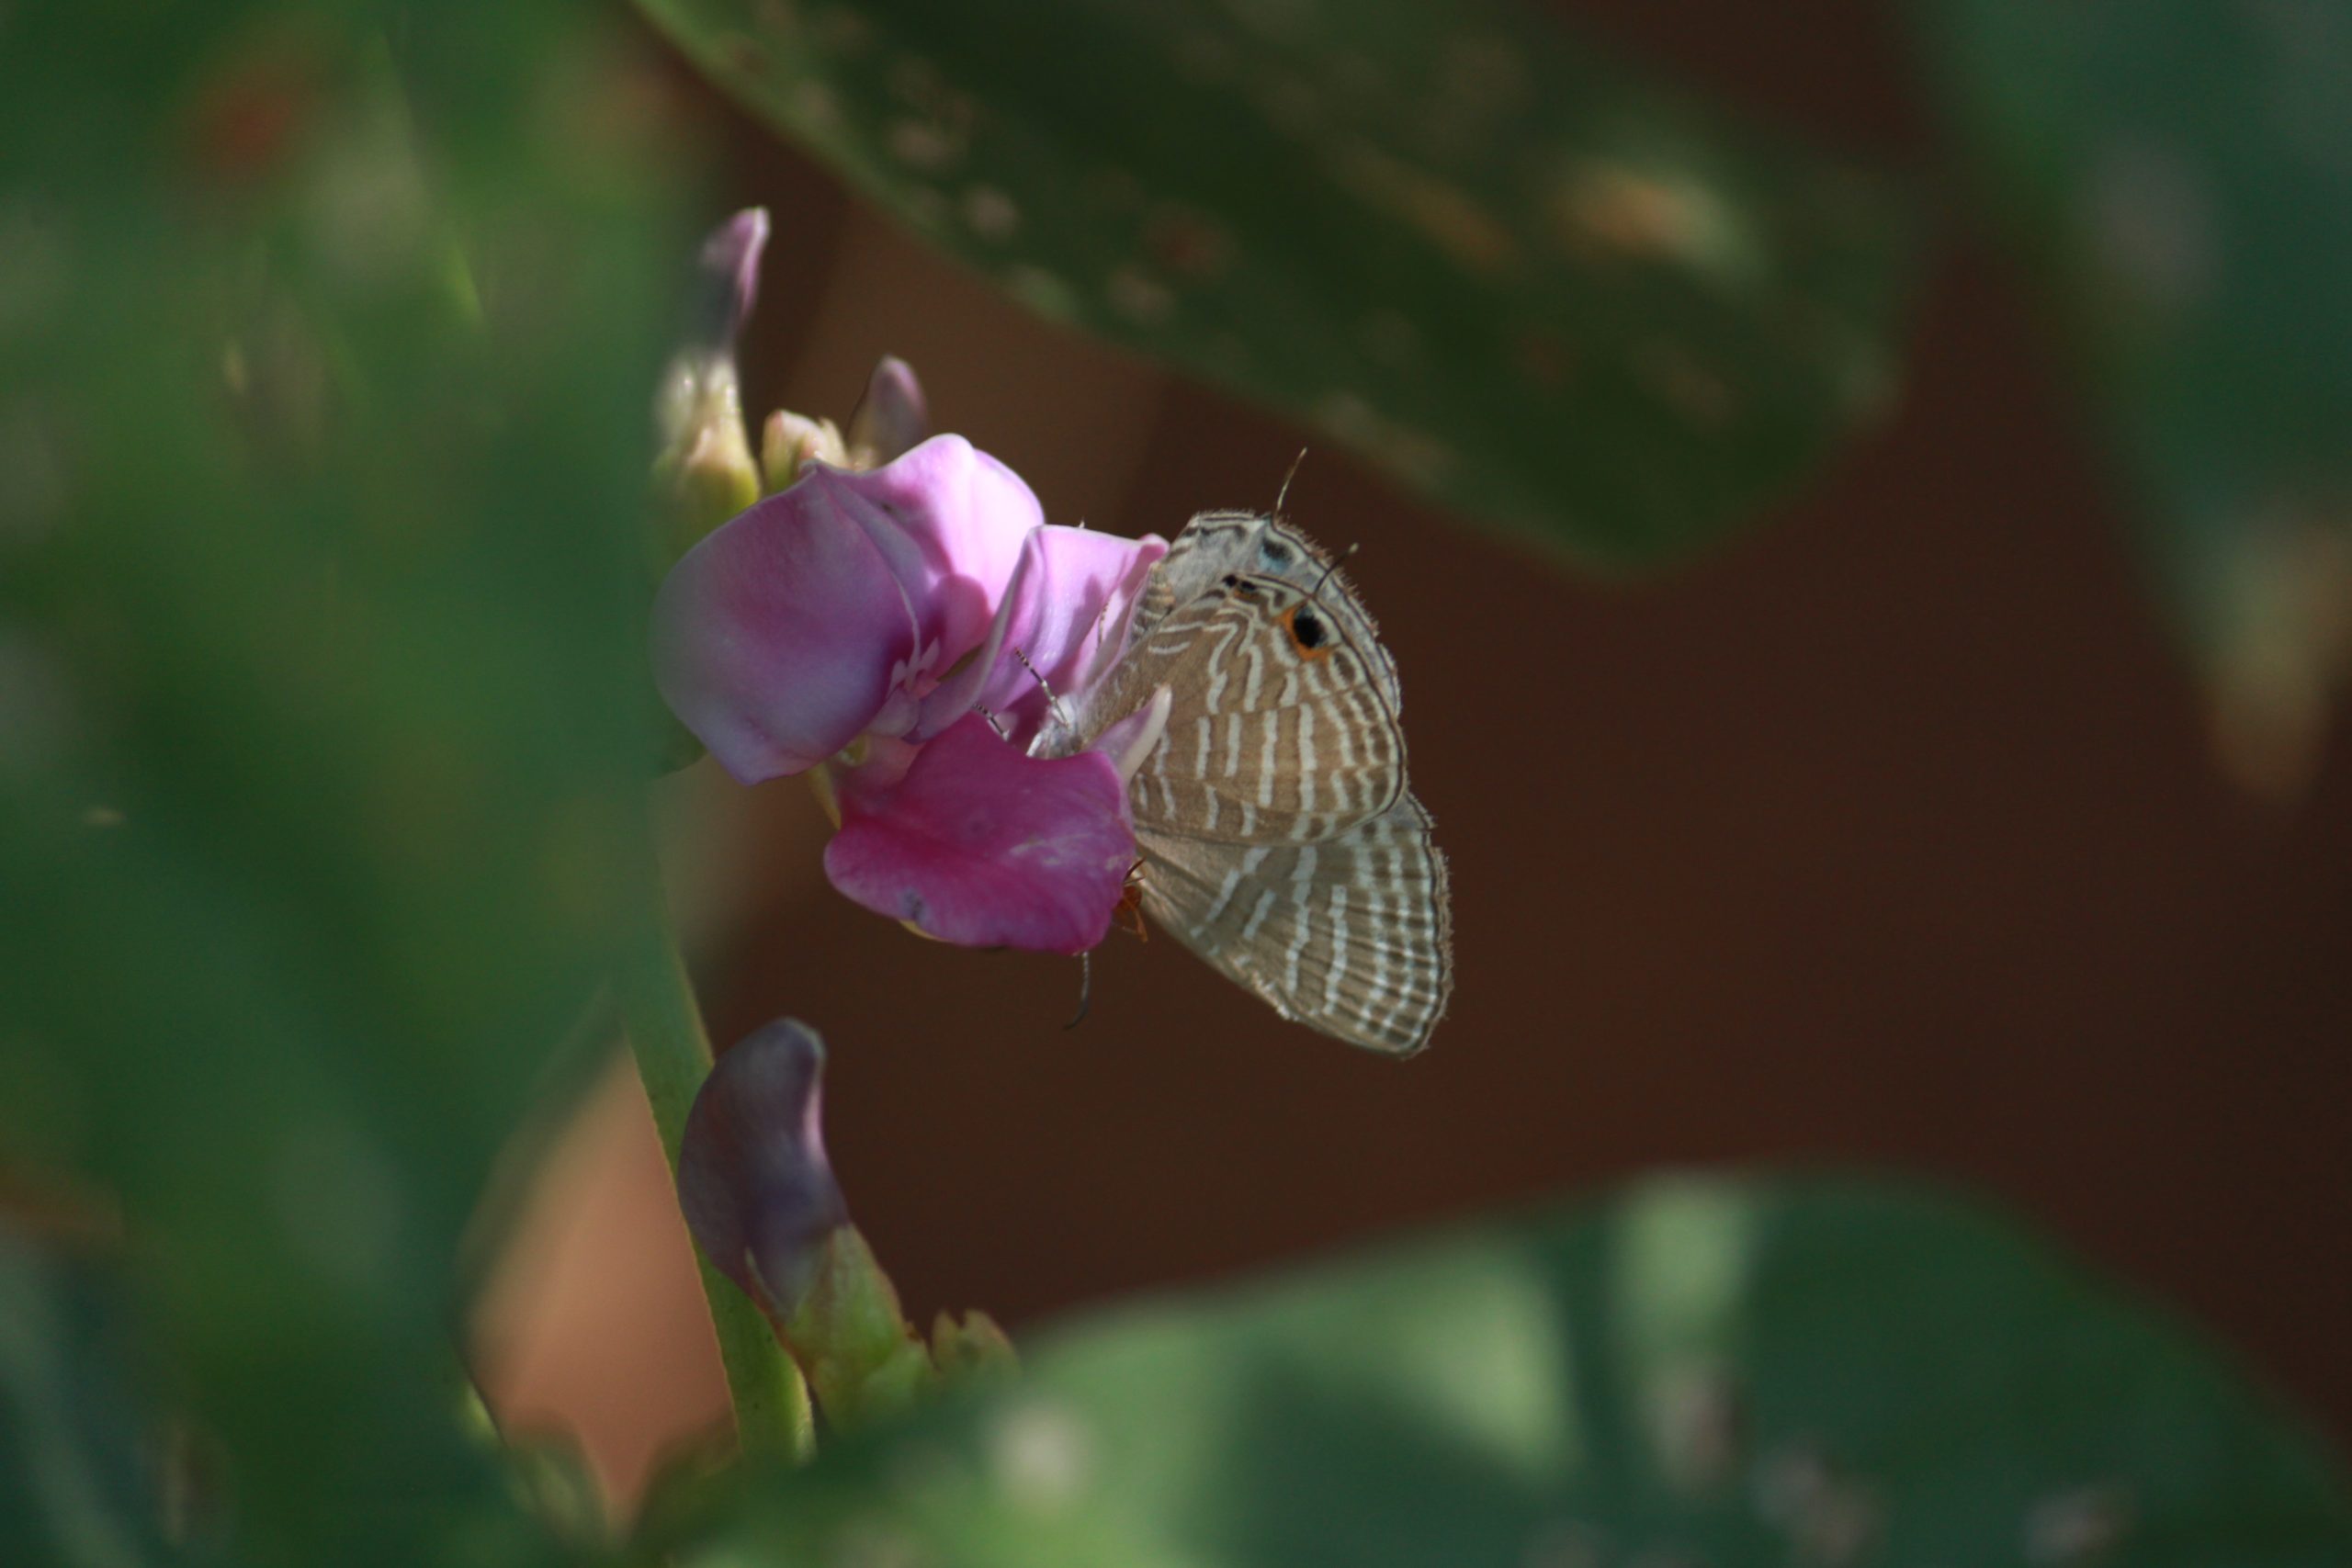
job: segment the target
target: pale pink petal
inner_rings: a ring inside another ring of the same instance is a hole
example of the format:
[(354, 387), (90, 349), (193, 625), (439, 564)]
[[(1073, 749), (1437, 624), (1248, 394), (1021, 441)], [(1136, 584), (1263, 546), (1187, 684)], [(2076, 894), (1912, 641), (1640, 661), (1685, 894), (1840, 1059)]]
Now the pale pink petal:
[(1016, 606), (1023, 602), (1024, 579), (1038, 569), (1040, 556), (1034, 544), (1041, 529), (1035, 530), (1001, 599), (987, 633), (978, 646), (959, 660), (935, 688), (924, 695), (912, 726), (895, 732), (919, 741), (931, 738), (971, 711), (1001, 659)]
[(825, 850), (826, 874), (838, 890), (870, 910), (909, 921), (929, 935), (962, 945), (1077, 953), (1099, 943), (1107, 931), (1136, 855), (1123, 785), (1114, 764), (1098, 752), (1050, 760), (1031, 759), (1001, 739), (978, 715), (967, 715), (921, 749), (902, 775), (888, 784), (852, 769), (838, 783), (842, 827)]
[(705, 243), (699, 261), (705, 283), (697, 303), (698, 327), (714, 347), (731, 350), (755, 304), (759, 265), (770, 233), (769, 215), (763, 208), (743, 209), (713, 231)]
[(905, 362), (892, 355), (880, 360), (853, 416), (848, 435), (848, 446), (873, 465), (887, 464), (906, 453), (924, 439), (930, 427), (927, 405), (915, 373)]
[(954, 434), (928, 439), (888, 464), (863, 473), (814, 465), (799, 483), (821, 486), (870, 536), (905, 589), (917, 620), (919, 646), (933, 676), (944, 673), (984, 639), (1029, 534), (1043, 523), (1042, 507), (1024, 483), (1006, 467)]
[(1134, 606), (1151, 567), (1166, 554), (1166, 542), (1155, 535), (1135, 539), (1078, 528), (1051, 525), (1037, 528), (1026, 543), (1023, 566), (1008, 588), (1002, 613), (1006, 629), (978, 701), (996, 715), (1016, 742), (1025, 743), (1047, 716), (1046, 686), (1065, 701), (1092, 683), (1122, 650)]
[(650, 647), (657, 686), (674, 713), (730, 773), (745, 784), (803, 771), (844, 747), (871, 724), (889, 698), (894, 673), (914, 652), (916, 629), (906, 594), (865, 526), (845, 513), (842, 496), (805, 482), (758, 503), (708, 536), (680, 559), (658, 592), (651, 613)]

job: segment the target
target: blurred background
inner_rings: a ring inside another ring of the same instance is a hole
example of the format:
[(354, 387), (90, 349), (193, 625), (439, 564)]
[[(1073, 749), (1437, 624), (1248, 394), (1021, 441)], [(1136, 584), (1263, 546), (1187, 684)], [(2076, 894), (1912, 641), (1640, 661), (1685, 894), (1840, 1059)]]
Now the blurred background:
[[(922, 944), (822, 885), (823, 818), (796, 782), (741, 791), (706, 762), (662, 786), (671, 877), (719, 1043), (788, 1012), (831, 1042), (828, 1137), (860, 1224), (906, 1294), (911, 1316), (982, 1305), (1022, 1332), (1075, 1304), (1274, 1265), (1430, 1221), (1678, 1166), (1759, 1161), (1899, 1168), (1987, 1191), (2217, 1331), (2344, 1441), (2352, 1415), (2352, 765), (2330, 739), (2287, 791), (2248, 792), (2218, 765), (2207, 694), (2129, 545), (2131, 495), (2094, 438), (2042, 296), (1989, 234), (1938, 210), (1885, 412), (1736, 538), (1654, 580), (1619, 588), (1558, 573), (1532, 547), (1464, 526), (1318, 435), (1041, 319), (933, 251), (722, 99), (648, 31), (642, 92), (718, 158), (707, 218), (764, 204), (776, 226), (743, 364), (747, 404), (845, 418), (877, 355), (900, 355), (921, 373), (936, 421), (1011, 463), (1057, 521), (1170, 535), (1198, 509), (1268, 505), (1302, 447), (1289, 513), (1350, 565), (1403, 671), (1416, 781), (1453, 864), (1459, 991), (1430, 1053), (1400, 1066), (1283, 1024), (1168, 940), (1117, 937), (1095, 957), (1091, 1015), (1074, 1031), (1075, 963)], [(725, 1393), (665, 1171), (634, 1080), (618, 1070), (590, 1098), (546, 1168), (475, 1335), (492, 1398), (514, 1424), (575, 1427), (624, 1491), (662, 1447), (721, 1415)], [(1823, 0), (1758, 8), (1724, 0), (1560, 0), (1545, 8), (1706, 94), (1869, 161), (1951, 175), (1894, 6)]]

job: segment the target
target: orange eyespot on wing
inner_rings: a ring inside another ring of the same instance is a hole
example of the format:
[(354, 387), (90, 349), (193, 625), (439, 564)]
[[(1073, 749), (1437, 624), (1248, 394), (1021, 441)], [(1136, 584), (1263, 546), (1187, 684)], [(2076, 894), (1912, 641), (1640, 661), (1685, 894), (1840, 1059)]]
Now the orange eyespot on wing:
[(1280, 620), (1296, 652), (1309, 661), (1329, 657), (1335, 644), (1329, 627), (1311, 603), (1299, 603), (1282, 613)]

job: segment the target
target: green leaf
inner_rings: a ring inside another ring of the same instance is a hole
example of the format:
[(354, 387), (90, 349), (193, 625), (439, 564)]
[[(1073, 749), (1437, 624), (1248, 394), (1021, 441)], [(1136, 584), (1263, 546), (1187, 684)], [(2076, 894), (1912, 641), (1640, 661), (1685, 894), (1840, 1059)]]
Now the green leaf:
[(896, 1429), (835, 1446), (807, 1473), (774, 1476), (684, 1562), (895, 1561), (992, 1564), (1244, 1565), (1679, 1562), (1779, 1568), (1791, 1563), (2075, 1563), (2304, 1565), (2342, 1562), (2352, 1549), (2352, 1502), (2322, 1449), (2198, 1340), (1976, 1210), (1945, 1200), (1845, 1182), (1655, 1181), (1595, 1209), (1489, 1224), (1265, 1284), (1121, 1309), (1032, 1346), (1024, 1380), (999, 1395), (926, 1410)]
[(118, 1568), (174, 1560), (162, 1530), (163, 1481), (156, 1469), (164, 1425), (144, 1404), (127, 1371), (140, 1360), (120, 1295), (89, 1258), (37, 1246), (29, 1237), (0, 1224), (0, 1476), (11, 1479), (0, 1491), (0, 1562)]
[[(648, 741), (637, 637), (649, 401), (691, 238), (676, 225), (660, 152), (613, 113), (640, 65), (569, 5), (14, 6), (0, 20), (0, 880), (16, 917), (0, 960), (0, 1155), (85, 1172), (122, 1204), (129, 1269), (198, 1433), (221, 1454), (236, 1560), (311, 1564), (522, 1562), (545, 1550), (458, 1418), (458, 1247), (499, 1147), (551, 1078), (557, 1044), (594, 989), (631, 895), (627, 811)], [(0, 1509), (40, 1477), (0, 1473)]]
[(1513, 5), (1394, 0), (1327, 6), (1182, 0), (1041, 0), (1004, 6), (885, 0), (820, 6), (748, 0), (639, 0), (712, 77), (901, 221), (1048, 317), (1087, 329), (1311, 424), (1433, 496), (1621, 570), (1684, 553), (1743, 521), (1885, 399), (1893, 373), (1889, 338), (1910, 259), (1905, 209), (1883, 178), (1666, 96)]
[(2045, 283), (2132, 499), (2148, 567), (2217, 689), (2225, 759), (2251, 784), (2291, 790), (2314, 759), (2328, 690), (2352, 665), (2352, 13), (2336, 4), (2207, 5), (2198, 0), (2105, 0), (2026, 8), (1998, 0), (1912, 0), (1926, 56), (1986, 196)]

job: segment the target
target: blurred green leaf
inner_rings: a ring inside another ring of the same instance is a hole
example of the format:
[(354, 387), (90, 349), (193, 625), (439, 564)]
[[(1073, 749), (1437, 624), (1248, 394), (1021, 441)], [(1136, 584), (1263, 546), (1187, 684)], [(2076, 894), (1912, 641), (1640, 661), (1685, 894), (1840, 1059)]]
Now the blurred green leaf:
[(998, 7), (920, 0), (639, 0), (642, 6), (718, 82), (906, 224), (1049, 317), (1083, 327), (1306, 422), (1436, 497), (1622, 570), (1682, 553), (1747, 519), (1887, 396), (1895, 355), (1889, 341), (1910, 257), (1905, 206), (1882, 178), (1653, 90), (1515, 5), (1385, 0), (1316, 9), (1283, 0), (1061, 0)]
[(0, 1562), (67, 1564), (72, 1568), (124, 1568), (175, 1560), (162, 1529), (163, 1483), (157, 1472), (164, 1424), (143, 1404), (128, 1371), (141, 1360), (120, 1296), (91, 1259), (43, 1247), (0, 1221), (0, 1474), (12, 1480), (0, 1489)]
[(2352, 670), (2352, 8), (2326, 0), (2217, 6), (2196, 0), (2083, 0), (2059, 6), (2020, 6), (1999, 0), (1912, 0), (1927, 59), (1987, 196), (2047, 285), (2133, 497), (2149, 566), (2217, 687), (2224, 759), (2251, 784), (2290, 791), (2313, 761), (2329, 689)]
[[(0, 882), (16, 914), (0, 964), (0, 1153), (87, 1172), (121, 1200), (131, 1271), (196, 1427), (222, 1452), (238, 1561), (315, 1564), (519, 1562), (546, 1549), (458, 1424), (456, 1255), (488, 1171), (603, 969), (630, 896), (627, 804), (648, 741), (638, 639), (649, 400), (689, 247), (634, 62), (606, 19), (537, 0), (525, 5), (12, 6), (0, 17)], [(0, 1510), (29, 1483), (0, 1473)]]
[(2352, 1503), (2321, 1448), (2195, 1339), (1981, 1213), (1946, 1200), (1844, 1182), (1656, 1181), (1597, 1209), (1487, 1225), (1263, 1285), (1123, 1309), (1041, 1342), (1023, 1381), (1000, 1393), (928, 1408), (896, 1428), (836, 1444), (806, 1473), (775, 1476), (682, 1562), (900, 1562), (988, 1565), (1578, 1564), (2087, 1563), (2332, 1565), (2352, 1552)]

